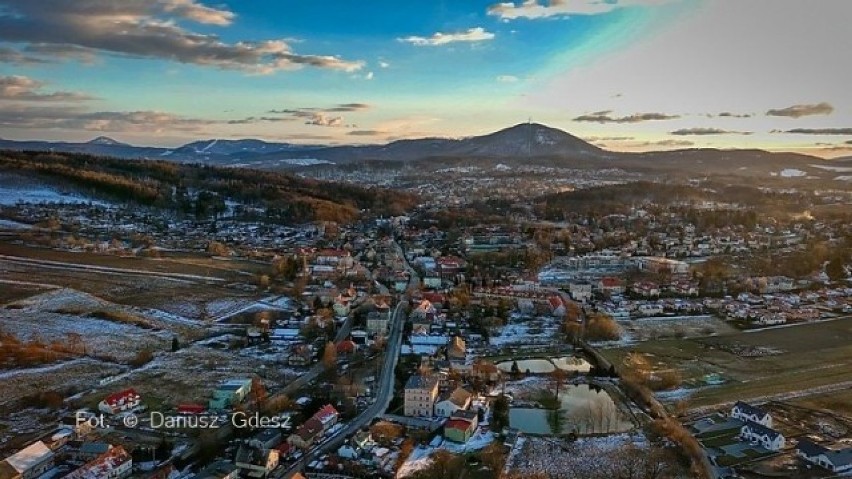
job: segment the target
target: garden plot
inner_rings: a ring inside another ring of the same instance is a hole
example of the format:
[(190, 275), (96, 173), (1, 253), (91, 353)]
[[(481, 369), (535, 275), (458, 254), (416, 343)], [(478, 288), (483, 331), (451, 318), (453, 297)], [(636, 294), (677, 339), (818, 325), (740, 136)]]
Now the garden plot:
[(519, 319), (513, 317), (510, 323), (503, 327), (498, 334), (492, 335), (489, 340), (490, 344), (494, 346), (533, 345), (551, 344), (558, 340), (559, 336), (559, 326), (558, 322), (555, 318), (545, 317), (540, 317), (533, 319)]

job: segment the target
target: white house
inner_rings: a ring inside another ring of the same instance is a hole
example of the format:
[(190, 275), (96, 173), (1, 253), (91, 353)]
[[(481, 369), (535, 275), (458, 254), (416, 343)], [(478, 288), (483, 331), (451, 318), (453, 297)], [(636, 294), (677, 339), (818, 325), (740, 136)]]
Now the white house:
[(771, 429), (772, 425), (772, 418), (768, 413), (761, 409), (739, 400), (732, 408), (730, 416), (743, 421), (749, 421), (760, 424)]
[(784, 448), (785, 442), (784, 436), (779, 432), (775, 430), (758, 423), (748, 421), (742, 427), (740, 433), (740, 437), (744, 440), (758, 443), (765, 448), (772, 451), (779, 451)]
[(848, 448), (841, 450), (832, 450), (804, 439), (797, 442), (796, 451), (798, 456), (808, 462), (821, 467), (835, 473), (843, 473), (852, 471), (852, 448)]
[(459, 387), (443, 400), (439, 401), (435, 404), (435, 415), (441, 417), (449, 417), (459, 410), (464, 410), (468, 408), (471, 402), (472, 396), (468, 391), (460, 387)]
[(55, 457), (54, 453), (41, 441), (37, 441), (0, 462), (0, 477), (16, 479), (30, 479), (35, 478), (43, 474), (53, 466)]

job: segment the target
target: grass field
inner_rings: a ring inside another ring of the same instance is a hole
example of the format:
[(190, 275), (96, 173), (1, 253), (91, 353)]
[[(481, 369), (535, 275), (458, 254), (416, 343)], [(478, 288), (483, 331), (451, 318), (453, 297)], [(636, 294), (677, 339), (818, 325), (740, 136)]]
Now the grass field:
[(838, 391), (799, 398), (789, 401), (793, 404), (809, 408), (829, 410), (844, 415), (848, 417), (852, 417), (852, 388), (849, 388)]
[(631, 347), (602, 350), (603, 354), (617, 365), (622, 365), (629, 352), (641, 353), (659, 370), (671, 368), (681, 371), (687, 386), (698, 386), (704, 374), (719, 373), (727, 382), (721, 386), (700, 388), (688, 399), (691, 407), (707, 406), (791, 392), (818, 392), (820, 388), (852, 381), (852, 317), (840, 320), (753, 332), (694, 339), (648, 341)]

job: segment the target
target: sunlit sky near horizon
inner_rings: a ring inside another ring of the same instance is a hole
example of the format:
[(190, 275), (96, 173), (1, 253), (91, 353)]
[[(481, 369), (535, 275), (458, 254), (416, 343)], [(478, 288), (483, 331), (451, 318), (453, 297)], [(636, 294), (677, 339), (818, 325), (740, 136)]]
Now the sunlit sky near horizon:
[(456, 137), (485, 134), (529, 119), (559, 128), (611, 150), (636, 151), (695, 147), (748, 148), (803, 152), (825, 157), (852, 156), (852, 0), (513, 0), (409, 0), (405, 2), (326, 0), (0, 0), (0, 138), (84, 141), (100, 135), (139, 145), (173, 146), (204, 138), (258, 138), (273, 141), (332, 144), (373, 143), (428, 136)]

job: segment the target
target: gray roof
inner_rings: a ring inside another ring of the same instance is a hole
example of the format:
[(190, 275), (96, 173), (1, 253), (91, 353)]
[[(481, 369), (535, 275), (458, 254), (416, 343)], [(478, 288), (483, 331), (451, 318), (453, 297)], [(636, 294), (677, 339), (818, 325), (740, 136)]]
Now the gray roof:
[(751, 415), (755, 415), (762, 418), (768, 416), (768, 413), (762, 409), (744, 402), (738, 401), (734, 407), (740, 409), (743, 413)]
[(852, 464), (852, 448), (847, 448), (845, 449), (836, 451), (830, 450), (825, 453), (826, 458), (837, 468), (841, 466)]
[(796, 449), (800, 451), (809, 457), (813, 457), (818, 455), (828, 450), (824, 447), (816, 444), (806, 439), (802, 439), (797, 442)]
[(747, 421), (744, 427), (747, 427), (757, 434), (762, 435), (767, 435), (771, 439), (775, 439), (776, 437), (783, 436), (779, 432), (773, 429), (767, 427), (759, 423), (751, 421)]
[(410, 376), (406, 384), (404, 389), (432, 389), (438, 382), (438, 378), (431, 376), (424, 376), (417, 374)]

